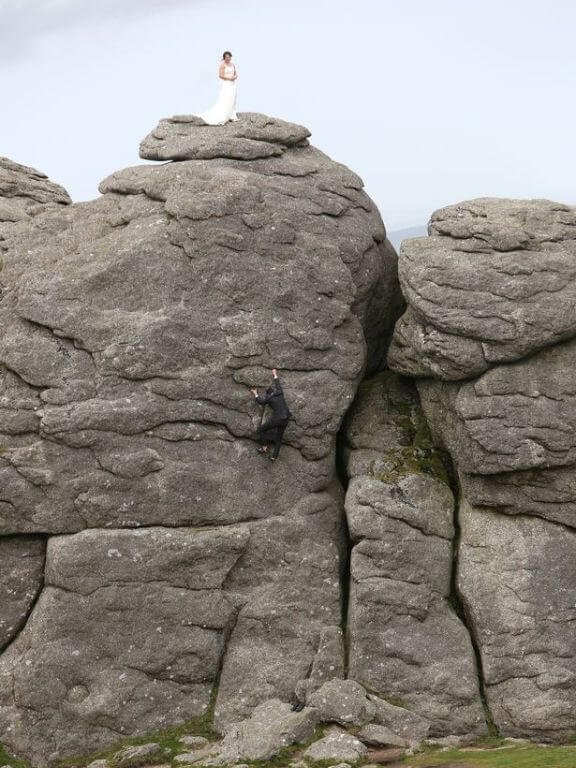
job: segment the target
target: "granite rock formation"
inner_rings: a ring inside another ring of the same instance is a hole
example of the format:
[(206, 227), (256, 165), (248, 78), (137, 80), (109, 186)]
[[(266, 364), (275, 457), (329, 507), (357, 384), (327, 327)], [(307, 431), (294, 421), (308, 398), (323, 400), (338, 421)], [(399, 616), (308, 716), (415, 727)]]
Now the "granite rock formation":
[(388, 371), (363, 383), (347, 420), (345, 457), (349, 483), (346, 499), (346, 511), (351, 542), (348, 626), (350, 676), (378, 695), (393, 702), (398, 701), (428, 722), (430, 736), (453, 734), (480, 735), (486, 732), (473, 645), (468, 632), (453, 606), (454, 499), (443, 458), (433, 447), (414, 384)]
[(45, 174), (32, 168), (16, 163), (5, 157), (0, 156), (0, 242), (3, 234), (4, 225), (33, 217), (48, 207), (56, 207), (70, 204), (71, 200), (67, 192), (60, 186), (50, 181)]
[[(0, 160), (0, 742), (38, 767), (207, 714), (225, 739), (202, 747), (215, 766), (240, 758), (269, 757), (287, 743), (311, 736), (317, 721), (362, 729), (367, 743), (415, 744), (428, 737), (485, 735), (494, 726), (502, 735), (558, 742), (572, 736), (576, 719), (575, 637), (576, 551), (576, 209), (546, 201), (475, 200), (441, 210), (432, 217), (429, 237), (404, 241), (397, 278), (396, 257), (377, 211), (356, 175), (309, 145), (307, 128), (248, 112), (236, 123), (213, 128), (186, 114), (164, 120), (141, 143), (141, 157), (164, 162), (120, 170), (101, 182), (101, 198), (73, 205), (64, 190), (33, 169)], [(277, 464), (256, 455), (254, 433), (262, 416), (248, 389), (268, 385), (271, 367), (278, 367), (293, 414)], [(338, 727), (308, 755), (321, 760), (351, 745), (350, 759), (366, 753), (366, 746)]]
[(481, 199), (440, 210), (432, 218), (429, 237), (403, 243), (399, 267), (402, 289), (409, 306), (397, 326), (388, 361), (397, 372), (416, 378), (421, 401), (436, 444), (450, 453), (459, 485), (458, 538), (455, 588), (481, 661), (481, 684), (495, 725), (503, 735), (559, 741), (572, 735), (576, 721), (576, 639), (574, 633), (576, 582), (574, 552), (576, 529), (575, 431), (576, 381), (576, 209), (547, 201), (514, 201)]
[[(2, 188), (9, 222), (2, 230), (0, 325), (0, 534), (31, 555), (14, 599), (14, 616), (0, 661), (0, 742), (40, 766), (205, 713), (212, 706), (218, 728), (239, 720), (268, 698), (292, 699), (297, 682), (320, 677), (341, 622), (341, 561), (346, 549), (341, 488), (335, 473), (335, 438), (364, 373), (381, 366), (400, 303), (394, 254), (377, 211), (356, 175), (309, 145), (307, 129), (260, 115), (244, 114), (234, 126), (213, 129), (185, 116), (165, 121), (142, 143), (142, 157), (175, 161), (120, 170), (102, 182), (100, 199), (70, 206), (66, 194), (33, 171), (7, 163), (8, 182)], [(273, 365), (279, 368), (293, 415), (279, 461), (274, 465), (255, 454), (254, 431), (261, 418), (247, 387), (267, 385)], [(36, 566), (46, 549), (42, 579)]]

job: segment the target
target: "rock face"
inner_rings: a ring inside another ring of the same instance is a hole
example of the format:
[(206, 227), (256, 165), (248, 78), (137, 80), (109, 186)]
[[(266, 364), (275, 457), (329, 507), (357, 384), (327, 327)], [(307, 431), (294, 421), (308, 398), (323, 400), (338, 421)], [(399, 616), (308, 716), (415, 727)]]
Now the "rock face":
[(70, 204), (71, 200), (67, 192), (60, 186), (50, 181), (44, 174), (37, 170), (14, 162), (7, 158), (0, 156), (0, 243), (7, 224), (23, 220), (34, 216), (43, 211), (47, 207), (61, 206)]
[(430, 237), (404, 241), (399, 269), (403, 293), (408, 303), (408, 310), (397, 326), (389, 359), (393, 368), (407, 375), (452, 380), (469, 379), (496, 365), (524, 358), (538, 350), (574, 336), (576, 332), (576, 211), (567, 206), (546, 201), (513, 201), (494, 199), (479, 199), (442, 209), (433, 215), (430, 225)]
[(455, 586), (482, 661), (482, 684), (495, 724), (504, 735), (552, 740), (566, 738), (573, 730), (576, 715), (575, 640), (573, 629), (575, 584), (574, 553), (576, 484), (574, 470), (575, 373), (576, 209), (546, 201), (508, 201), (488, 199), (468, 202), (439, 211), (431, 218), (430, 237), (404, 242), (400, 258), (400, 277), (409, 308), (397, 326), (388, 362), (400, 373), (418, 378), (418, 389), (436, 444), (450, 451), (462, 493), (458, 515), (460, 535)]
[(0, 650), (4, 649), (17, 634), (28, 616), (31, 607), (43, 584), (45, 545), (42, 537), (14, 537), (0, 538), (0, 603), (2, 607), (0, 617)]
[[(29, 196), (29, 184), (44, 190), (43, 209), (13, 217), (3, 230), (0, 314), (0, 533), (36, 545), (37, 537), (48, 537), (43, 587), (28, 619), (0, 657), (0, 741), (38, 766), (115, 742), (120, 735), (142, 734), (204, 713), (215, 696), (215, 723), (221, 728), (244, 717), (267, 698), (293, 699), (296, 683), (314, 677), (310, 690), (320, 686), (336, 650), (341, 619), (340, 558), (345, 549), (342, 498), (334, 467), (336, 435), (364, 372), (380, 367), (399, 305), (395, 258), (379, 215), (357, 176), (307, 144), (308, 130), (260, 115), (245, 115), (233, 126), (213, 129), (185, 116), (165, 121), (142, 143), (142, 156), (178, 160), (161, 166), (144, 165), (115, 173), (101, 184), (102, 196), (94, 202), (70, 205), (65, 194), (35, 173), (19, 170), (8, 201)], [(255, 454), (254, 432), (261, 417), (247, 386), (266, 386), (273, 366), (279, 368), (293, 417), (276, 465)], [(19, 616), (31, 608), (28, 594), (41, 587), (34, 570), (14, 609)]]
[(452, 607), (453, 529), (454, 500), (440, 455), (433, 449), (414, 386), (389, 371), (364, 383), (346, 424), (347, 464), (350, 481), (346, 497), (346, 512), (352, 542), (348, 626), (350, 676), (385, 699), (397, 700), (429, 722), (430, 735), (483, 734), (487, 728), (482, 709), (473, 647), (467, 630)]
[(535, 517), (521, 516), (514, 518), (463, 504), (461, 511), (462, 539), (460, 553), (459, 586), (482, 652), (484, 676), (492, 714), (499, 728), (506, 734), (546, 739), (565, 738), (573, 729), (576, 710), (576, 639), (572, 630), (576, 614), (574, 597), (576, 586), (576, 532)]

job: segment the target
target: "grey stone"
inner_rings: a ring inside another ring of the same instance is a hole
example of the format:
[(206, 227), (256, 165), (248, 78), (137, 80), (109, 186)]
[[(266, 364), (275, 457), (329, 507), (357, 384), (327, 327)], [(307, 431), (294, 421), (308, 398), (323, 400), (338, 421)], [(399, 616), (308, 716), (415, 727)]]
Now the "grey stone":
[(51, 181), (41, 171), (16, 163), (5, 157), (0, 156), (0, 236), (7, 236), (9, 230), (5, 223), (12, 223), (32, 217), (49, 207), (61, 206), (70, 204), (71, 200), (67, 192), (59, 185)]
[(374, 715), (374, 705), (368, 700), (366, 691), (360, 684), (353, 680), (334, 679), (325, 683), (307, 699), (308, 705), (316, 709), (321, 722), (336, 722), (342, 725), (361, 725), (371, 720)]
[(336, 499), (327, 494), (317, 494), (312, 497), (304, 497), (286, 518), (275, 517), (251, 526), (251, 537), (243, 560), (227, 580), (227, 587), (243, 605), (239, 612), (224, 658), (215, 710), (215, 721), (218, 728), (247, 717), (256, 705), (276, 695), (287, 701), (293, 701), (295, 682), (304, 677), (314, 661), (322, 632), (339, 620), (341, 608), (339, 598), (339, 560), (342, 531), (340, 513)]
[[(0, 534), (50, 537), (46, 582), (25, 625), (0, 658), (0, 739), (39, 766), (109, 746), (120, 734), (140, 736), (205, 713), (217, 679), (216, 723), (220, 728), (244, 718), (261, 702), (274, 697), (292, 702), (297, 680), (318, 681), (341, 662), (325, 631), (341, 623), (340, 560), (345, 550), (342, 499), (334, 464), (337, 433), (364, 371), (380, 367), (400, 304), (395, 257), (379, 215), (357, 175), (307, 144), (308, 130), (263, 116), (249, 115), (221, 131), (184, 116), (165, 122), (145, 144), (158, 156), (180, 157), (179, 143), (197, 159), (125, 169), (102, 181), (100, 199), (70, 206), (48, 195), (43, 207), (2, 225), (3, 292), (0, 301)], [(247, 388), (267, 386), (271, 368), (278, 366), (293, 416), (276, 466), (255, 455), (254, 434), (261, 416)]]
[(324, 760), (344, 761), (353, 763), (360, 759), (365, 757), (368, 753), (367, 747), (354, 736), (339, 728), (332, 728), (325, 737), (312, 743), (304, 752), (304, 757), (310, 761), (317, 762)]
[(308, 146), (309, 130), (302, 126), (256, 113), (240, 113), (238, 122), (230, 122), (215, 131), (213, 127), (206, 126), (201, 119), (193, 115), (181, 115), (162, 120), (156, 128), (140, 143), (140, 157), (149, 160), (186, 160), (211, 159), (224, 157), (245, 160), (252, 160), (282, 155), (288, 147)]
[(424, 406), (436, 439), (450, 451), (458, 468), (463, 488), (471, 503), (480, 506), (495, 506), (507, 514), (533, 514), (574, 527), (576, 519), (576, 492), (572, 468), (576, 460), (576, 448), (573, 437), (576, 420), (576, 396), (573, 385), (573, 371), (576, 365), (576, 341), (570, 340), (539, 352), (527, 359), (494, 368), (472, 382), (448, 383), (430, 380), (419, 384)]
[(375, 708), (374, 722), (384, 726), (399, 737), (406, 741), (411, 746), (415, 746), (427, 739), (430, 729), (430, 723), (427, 719), (408, 709), (394, 705), (374, 695), (369, 694), (369, 698)]
[[(378, 214), (355, 175), (311, 147), (286, 150), (302, 177), (283, 165), (245, 161), (192, 161), (127, 169), (104, 181), (100, 200), (44, 213), (46, 222), (18, 225), (4, 260), (3, 281), (15, 286), (2, 305), (3, 328), (0, 357), (10, 369), (0, 383), (4, 406), (0, 414), (0, 430), (10, 436), (0, 478), (6, 494), (2, 520), (6, 532), (71, 532), (86, 527), (123, 527), (159, 524), (183, 525), (239, 522), (285, 499), (291, 507), (303, 494), (326, 487), (335, 436), (366, 362), (372, 368), (379, 366), (393, 320), (397, 292), (395, 257)], [(252, 436), (259, 417), (245, 386), (266, 384), (272, 364), (283, 368), (284, 382), (295, 417), (288, 430), (283, 458), (290, 470), (276, 473), (273, 491), (254, 469)], [(221, 482), (222, 471), (206, 472), (206, 467), (226, 467), (226, 483)]]
[(306, 703), (308, 696), (318, 689), (328, 680), (344, 677), (344, 646), (342, 629), (338, 626), (324, 628), (321, 634), (318, 648), (311, 667), (309, 676), (297, 683), (295, 692), (301, 702)]
[[(348, 473), (351, 477), (346, 496), (346, 511), (352, 546), (350, 566), (351, 576), (348, 616), (349, 676), (382, 697), (399, 700), (430, 724), (430, 733), (486, 733), (486, 729), (476, 671), (474, 651), (468, 631), (450, 605), (453, 558), (453, 523), (454, 501), (440, 457), (434, 451), (414, 387), (388, 372), (364, 384), (346, 426)], [(373, 422), (368, 414), (375, 410)]]
[(306, 707), (300, 711), (293, 711), (290, 705), (277, 699), (272, 699), (256, 706), (249, 719), (230, 725), (226, 730), (216, 762), (222, 764), (234, 762), (242, 759), (255, 761), (270, 759), (282, 749), (292, 744), (305, 741), (313, 736), (318, 719), (316, 711), (310, 707)]
[(576, 639), (573, 629), (576, 613), (574, 598), (576, 587), (576, 532), (541, 519), (526, 516), (511, 518), (493, 511), (475, 509), (464, 503), (460, 510), (462, 534), (459, 559), (458, 587), (476, 634), (481, 654), (488, 703), (497, 727), (504, 736), (560, 741), (570, 737), (576, 713)]
[(110, 768), (110, 764), (107, 760), (103, 759), (98, 759), (89, 763), (86, 767), (87, 768)]
[(179, 741), (184, 745), (195, 749), (199, 749), (205, 747), (210, 743), (209, 740), (204, 737), (191, 735), (187, 735), (180, 738)]
[(43, 582), (45, 543), (41, 537), (23, 537), (0, 538), (0, 603), (2, 607), (0, 617), (0, 650), (4, 649), (16, 636), (26, 620), (36, 597), (41, 589)]
[(147, 765), (151, 762), (158, 762), (158, 758), (165, 757), (163, 750), (159, 744), (153, 742), (145, 744), (126, 747), (114, 754), (111, 761), (114, 768), (138, 768), (141, 766)]
[[(145, 734), (158, 728), (158, 718), (169, 715), (180, 722), (205, 713), (222, 659), (226, 634), (234, 622), (236, 609), (221, 586), (243, 552), (251, 535), (246, 527), (229, 526), (221, 529), (146, 528), (139, 530), (90, 531), (49, 539), (45, 586), (25, 627), (2, 657), (0, 668), (0, 723), (9, 730), (15, 743), (21, 744), (40, 729), (45, 718), (49, 718), (53, 728), (43, 736), (37, 765), (48, 749), (57, 752), (67, 731), (66, 745), (87, 752), (97, 749), (110, 723), (115, 723), (115, 732)], [(17, 699), (11, 694), (13, 689), (21, 691)], [(53, 673), (60, 668), (57, 686)], [(15, 688), (3, 684), (10, 679)]]
[(390, 729), (385, 726), (376, 724), (368, 724), (363, 727), (356, 735), (363, 743), (378, 746), (384, 746), (388, 745), (393, 746), (405, 747), (409, 746), (408, 741), (392, 732)]
[[(398, 325), (389, 361), (396, 370), (419, 377), (418, 388), (435, 443), (450, 453), (463, 494), (458, 515), (461, 530), (456, 585), (465, 616), (482, 661), (483, 687), (492, 718), (503, 735), (553, 741), (565, 739), (574, 716), (576, 686), (573, 675), (575, 644), (570, 630), (576, 575), (573, 568), (576, 527), (576, 501), (574, 429), (576, 422), (574, 379), (576, 357), (574, 311), (576, 232), (576, 210), (550, 201), (507, 201), (479, 200), (444, 209), (432, 217), (430, 238), (409, 242), (401, 253), (401, 277), (409, 307)], [(434, 304), (443, 293), (443, 307)]]
[(479, 374), (495, 365), (523, 358), (541, 349), (573, 336), (576, 325), (576, 208), (545, 200), (506, 200), (487, 198), (464, 202), (438, 211), (433, 215), (430, 226), (431, 237), (403, 241), (401, 249), (400, 280), (409, 309), (397, 326), (389, 357), (391, 368), (410, 376), (432, 376), (445, 380), (466, 379)]

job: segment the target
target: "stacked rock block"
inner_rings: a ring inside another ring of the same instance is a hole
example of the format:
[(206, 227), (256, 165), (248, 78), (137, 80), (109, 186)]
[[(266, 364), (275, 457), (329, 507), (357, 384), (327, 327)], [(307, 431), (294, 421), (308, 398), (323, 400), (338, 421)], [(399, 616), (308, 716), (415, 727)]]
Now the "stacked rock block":
[(450, 452), (460, 488), (457, 517), (459, 532), (455, 585), (479, 653), (485, 698), (496, 727), (505, 735), (557, 741), (572, 736), (576, 720), (576, 556), (576, 209), (553, 202), (479, 199), (440, 210), (431, 218), (430, 237), (406, 241), (401, 248), (399, 273), (408, 309), (397, 325), (389, 357), (392, 369), (416, 380), (423, 408), (437, 445)]

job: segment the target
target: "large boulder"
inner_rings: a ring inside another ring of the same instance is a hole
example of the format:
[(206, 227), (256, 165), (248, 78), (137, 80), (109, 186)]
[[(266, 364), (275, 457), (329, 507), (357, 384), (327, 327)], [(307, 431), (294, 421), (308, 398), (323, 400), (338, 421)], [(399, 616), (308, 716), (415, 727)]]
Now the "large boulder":
[(295, 743), (306, 741), (314, 736), (319, 714), (309, 706), (299, 711), (293, 711), (290, 705), (277, 699), (271, 699), (258, 705), (248, 719), (228, 726), (217, 756), (212, 764), (228, 764), (242, 760), (261, 761), (270, 759), (283, 749)]
[[(334, 727), (328, 730), (327, 735), (317, 741), (313, 742), (305, 751), (303, 755), (309, 762), (314, 762), (329, 761), (333, 763), (341, 761), (347, 761), (354, 763), (366, 757), (368, 753), (367, 747), (358, 739), (353, 735), (339, 728)], [(326, 762), (322, 763), (326, 766)]]
[(400, 276), (409, 307), (397, 327), (388, 359), (397, 372), (417, 378), (422, 404), (436, 444), (449, 452), (463, 493), (457, 515), (460, 534), (455, 590), (481, 662), (481, 685), (495, 725), (503, 735), (551, 740), (565, 739), (573, 730), (576, 701), (574, 621), (576, 504), (575, 464), (576, 381), (576, 209), (550, 201), (486, 200), (470, 201), (438, 211), (432, 218), (429, 237), (404, 242), (400, 257)]
[[(249, 113), (231, 127), (209, 127), (183, 116), (165, 122), (142, 144), (142, 156), (181, 161), (120, 170), (101, 183), (102, 197), (89, 203), (50, 206), (8, 226), (4, 233), (0, 335), (0, 533), (48, 539), (45, 583), (29, 617), (0, 660), (0, 704), (0, 741), (38, 765), (110, 745), (121, 735), (139, 735), (204, 713), (215, 696), (215, 721), (220, 728), (247, 717), (258, 704), (273, 697), (293, 701), (297, 681), (313, 690), (329, 668), (344, 665), (333, 630), (341, 624), (341, 559), (346, 551), (342, 496), (335, 470), (335, 444), (340, 425), (365, 371), (380, 367), (400, 304), (394, 255), (378, 212), (356, 175), (307, 144), (307, 129)], [(278, 367), (293, 416), (275, 466), (256, 454), (254, 434), (261, 415), (247, 387), (267, 386), (271, 367)]]
[(409, 307), (397, 325), (389, 358), (393, 369), (410, 376), (423, 377), (431, 376), (444, 380), (467, 379), (499, 364), (523, 358), (540, 349), (573, 336), (576, 326), (576, 209), (557, 203), (540, 200), (505, 200), (486, 198), (466, 202), (437, 211), (430, 221), (430, 237), (404, 241), (399, 269), (403, 292)]

